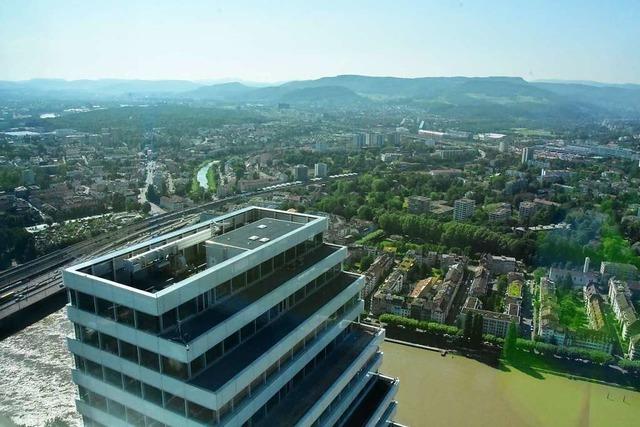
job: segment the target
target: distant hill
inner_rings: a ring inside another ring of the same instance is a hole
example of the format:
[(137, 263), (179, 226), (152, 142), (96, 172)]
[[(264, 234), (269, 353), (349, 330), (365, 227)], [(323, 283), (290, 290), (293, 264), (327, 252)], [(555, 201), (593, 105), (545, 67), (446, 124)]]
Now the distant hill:
[(210, 85), (199, 82), (175, 80), (119, 80), (115, 79), (67, 81), (63, 80), (32, 80), (20, 82), (0, 82), (0, 97), (15, 97), (123, 99), (144, 97), (230, 103), (261, 103), (271, 105), (281, 102), (303, 105), (369, 106), (382, 105), (408, 105), (436, 114), (458, 118), (561, 120), (587, 120), (605, 118), (637, 118), (640, 114), (640, 85), (616, 85), (587, 82), (540, 81), (530, 82), (518, 77), (432, 77), (414, 78), (376, 77), (356, 75), (341, 75), (313, 80), (294, 81), (265, 87), (249, 86), (236, 81)]

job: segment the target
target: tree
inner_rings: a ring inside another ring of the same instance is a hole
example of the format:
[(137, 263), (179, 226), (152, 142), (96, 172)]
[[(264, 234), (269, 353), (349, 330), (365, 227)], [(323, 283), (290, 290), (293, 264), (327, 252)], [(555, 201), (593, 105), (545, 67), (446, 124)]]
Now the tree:
[(471, 339), (472, 333), (473, 315), (470, 313), (466, 313), (464, 319), (463, 332), (463, 336), (469, 340)]
[(114, 211), (116, 212), (120, 212), (125, 210), (126, 205), (126, 201), (125, 197), (122, 193), (116, 192), (112, 194), (112, 206)]
[(147, 187), (147, 191), (146, 196), (149, 201), (155, 203), (159, 203), (160, 197), (160, 195), (154, 185), (150, 185)]
[(503, 348), (503, 357), (508, 360), (512, 360), (517, 349), (516, 347), (517, 343), (517, 336), (518, 336), (516, 323), (512, 321), (509, 325)]
[(144, 202), (146, 203), (142, 204), (142, 212), (146, 214), (148, 214), (150, 212), (151, 208), (151, 206), (149, 202)]
[(471, 333), (470, 337), (471, 345), (475, 347), (479, 347), (482, 343), (483, 325), (483, 317), (479, 314), (474, 314), (472, 320)]

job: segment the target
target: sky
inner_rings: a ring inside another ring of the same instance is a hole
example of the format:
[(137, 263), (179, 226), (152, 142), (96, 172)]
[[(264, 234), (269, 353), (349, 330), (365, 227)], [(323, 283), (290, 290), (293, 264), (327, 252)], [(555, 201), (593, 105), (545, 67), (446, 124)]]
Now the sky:
[(325, 0), (321, 1), (289, 0), (254, 1), (92, 0), (0, 0), (0, 80), (23, 80), (33, 78), (93, 79), (100, 78), (210, 80), (229, 78), (261, 82), (277, 82), (346, 74), (410, 77), (431, 76), (519, 76), (529, 80), (547, 79), (586, 80), (616, 83), (640, 83), (640, 1), (543, 0), (439, 1)]

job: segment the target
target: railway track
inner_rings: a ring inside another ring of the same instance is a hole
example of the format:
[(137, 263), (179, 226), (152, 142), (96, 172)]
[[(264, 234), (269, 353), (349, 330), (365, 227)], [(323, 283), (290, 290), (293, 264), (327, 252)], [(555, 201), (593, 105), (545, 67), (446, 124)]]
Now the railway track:
[[(228, 197), (178, 211), (162, 214), (121, 228), (53, 252), (21, 265), (0, 272), (0, 320), (36, 302), (61, 291), (64, 287), (60, 273), (63, 268), (79, 260), (100, 255), (117, 247), (133, 244), (177, 229), (189, 224), (200, 213), (233, 201), (261, 194), (284, 190), (283, 185), (277, 185), (260, 190)], [(348, 174), (326, 178), (320, 181), (327, 181), (335, 179), (350, 179), (358, 174)], [(286, 189), (306, 184), (300, 182), (286, 184)], [(9, 296), (6, 300), (2, 296)]]

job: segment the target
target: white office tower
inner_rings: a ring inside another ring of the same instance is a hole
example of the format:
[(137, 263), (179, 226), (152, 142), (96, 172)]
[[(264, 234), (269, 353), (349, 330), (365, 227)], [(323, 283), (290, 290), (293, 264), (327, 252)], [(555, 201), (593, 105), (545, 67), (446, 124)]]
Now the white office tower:
[(364, 305), (360, 295), (364, 277), (341, 270), (347, 251), (344, 247), (323, 243), (323, 233), (328, 227), (324, 217), (250, 207), (137, 244), (64, 270), (64, 282), (69, 290), (68, 314), (76, 333), (67, 343), (75, 358), (74, 381), (78, 386), (77, 408), (89, 426), (219, 426), (387, 426), (395, 411), (398, 380), (377, 374), (382, 356), (379, 346), (384, 336), (383, 330), (356, 323)]

